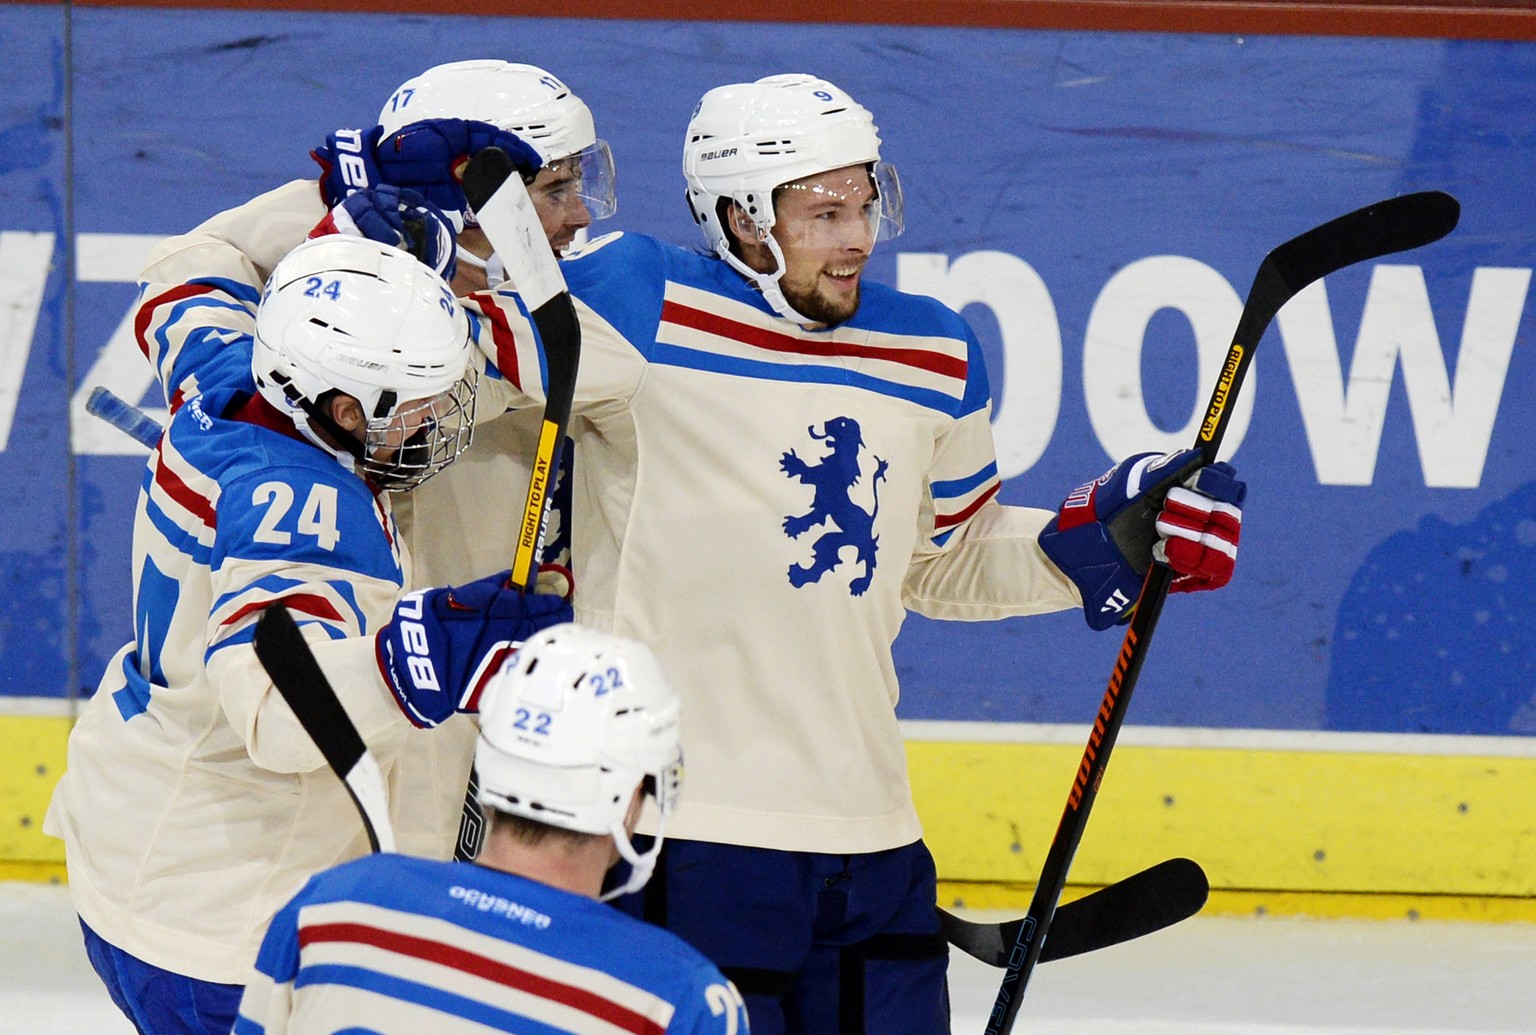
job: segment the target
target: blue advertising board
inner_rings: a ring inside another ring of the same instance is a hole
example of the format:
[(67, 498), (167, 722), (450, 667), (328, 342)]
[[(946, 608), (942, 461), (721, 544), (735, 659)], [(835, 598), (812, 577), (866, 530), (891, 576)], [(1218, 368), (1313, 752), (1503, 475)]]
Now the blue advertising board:
[[(907, 233), (876, 250), (869, 276), (943, 299), (970, 318), (988, 351), (1004, 502), (1047, 507), (1127, 453), (1189, 445), (1254, 272), (1267, 250), (1318, 223), (1378, 199), (1414, 190), (1447, 189), (1463, 203), (1461, 227), (1435, 246), (1342, 272), (1294, 300), (1263, 340), (1224, 449), (1251, 485), (1238, 575), (1227, 591), (1170, 600), (1143, 675), (1133, 721), (1164, 726), (1536, 735), (1536, 635), (1520, 620), (1523, 597), (1536, 579), (1536, 412), (1524, 402), (1536, 382), (1528, 288), (1536, 256), (1536, 45), (1526, 43), (1000, 30), (73, 8), (67, 49), (59, 7), (5, 5), (0, 14), (8, 56), (0, 140), (0, 284), (7, 320), (0, 358), (0, 480), (16, 504), (1, 546), (0, 694), (57, 697), (89, 690), (108, 656), (130, 636), (128, 534), (143, 452), (79, 408), (94, 383), (152, 406), (149, 373), (127, 335), (137, 265), (152, 242), (290, 179), (314, 174), (307, 151), (340, 125), (370, 124), (396, 84), (434, 63), (486, 55), (541, 64), (562, 76), (590, 105), (619, 162), (619, 215), (595, 230), (624, 228), (694, 245), (679, 169), (682, 133), (697, 97), (713, 85), (791, 70), (830, 77), (872, 110), (905, 187)], [(1092, 634), (1076, 613), (970, 625), (911, 618), (897, 643), (905, 719), (1051, 723), (1091, 717), (1118, 647), (1117, 634)]]

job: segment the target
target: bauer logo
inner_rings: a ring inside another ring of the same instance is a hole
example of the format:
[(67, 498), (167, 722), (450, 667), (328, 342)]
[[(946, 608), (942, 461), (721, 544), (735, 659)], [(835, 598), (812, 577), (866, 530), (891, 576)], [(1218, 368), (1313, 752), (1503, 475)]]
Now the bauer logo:
[(717, 151), (710, 151), (701, 154), (699, 161), (703, 162), (730, 157), (738, 154), (739, 149), (734, 147), (721, 149)]
[(413, 683), (419, 690), (438, 691), (442, 689), (430, 656), (430, 643), (425, 625), (420, 620), (424, 613), (424, 591), (418, 591), (401, 599), (396, 609), (396, 630), (401, 645), (406, 654), (406, 668)]

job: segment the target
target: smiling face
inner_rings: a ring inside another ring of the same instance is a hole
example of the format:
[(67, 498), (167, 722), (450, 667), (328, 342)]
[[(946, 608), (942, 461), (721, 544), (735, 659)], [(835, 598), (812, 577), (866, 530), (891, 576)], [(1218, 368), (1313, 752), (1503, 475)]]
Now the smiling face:
[(552, 161), (540, 169), (528, 191), (546, 236), (557, 255), (571, 245), (576, 233), (592, 223), (592, 215), (583, 200), (581, 193), (583, 183), (581, 166), (577, 158), (573, 157)]
[[(774, 190), (775, 221), (771, 233), (783, 257), (784, 273), (779, 283), (786, 300), (800, 314), (823, 325), (847, 321), (858, 309), (861, 274), (874, 245), (878, 198), (868, 169), (862, 165), (853, 165), (793, 181)], [(739, 208), (732, 212), (732, 228), (740, 243), (743, 261), (757, 272), (773, 273), (778, 263), (767, 244), (757, 240), (753, 228)]]
[[(591, 224), (593, 217), (581, 193), (583, 183), (582, 168), (577, 156), (551, 162), (540, 169), (534, 181), (527, 189), (545, 236), (557, 257), (572, 244), (577, 233)], [(462, 260), (464, 251), (482, 260), (482, 265), (460, 260), (451, 284), (454, 294), (461, 297), (472, 292), (485, 290), (490, 286), (483, 262), (492, 256), (494, 249), (483, 231), (477, 225), (466, 225), (456, 236)]]

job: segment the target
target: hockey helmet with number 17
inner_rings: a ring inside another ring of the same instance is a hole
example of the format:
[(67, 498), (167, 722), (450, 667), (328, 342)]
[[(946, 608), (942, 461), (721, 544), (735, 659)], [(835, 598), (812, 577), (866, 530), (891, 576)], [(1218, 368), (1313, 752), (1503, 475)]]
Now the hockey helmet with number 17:
[(481, 121), (513, 133), (538, 150), (548, 165), (569, 162), (579, 175), (581, 200), (595, 221), (616, 214), (614, 164), (608, 144), (597, 137), (593, 117), (587, 105), (553, 74), (537, 66), (490, 59), (475, 59), (435, 65), (397, 87), (378, 117), (386, 137), (412, 122), (443, 117)]
[[(663, 839), (664, 822), (675, 806), (681, 784), (682, 756), (679, 740), (680, 699), (646, 645), (569, 623), (546, 628), (527, 640), (486, 685), (480, 713), (480, 735), (475, 758), (482, 806), (579, 833), (611, 835), (621, 856), (632, 865), (628, 884), (605, 895), (605, 899), (639, 889), (647, 881)], [(653, 847), (643, 855), (634, 850), (625, 824), (637, 786), (654, 796), (660, 813)]]

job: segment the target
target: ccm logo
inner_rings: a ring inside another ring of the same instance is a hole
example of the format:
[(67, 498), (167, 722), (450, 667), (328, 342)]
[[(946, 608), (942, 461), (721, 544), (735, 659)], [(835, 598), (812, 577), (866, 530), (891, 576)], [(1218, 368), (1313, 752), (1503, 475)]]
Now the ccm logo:
[(366, 165), (362, 156), (364, 147), (362, 130), (358, 129), (338, 130), (335, 136), (338, 168), (341, 172), (343, 182), (353, 189), (363, 189), (370, 186)]
[(430, 651), (425, 626), (419, 621), (423, 613), (423, 593), (414, 593), (402, 599), (396, 611), (400, 640), (407, 654), (406, 667), (412, 681), (418, 689), (441, 692), (435, 670), (430, 659)]

